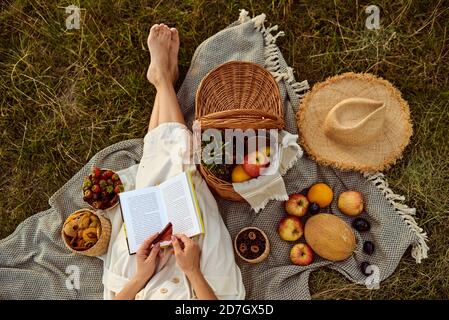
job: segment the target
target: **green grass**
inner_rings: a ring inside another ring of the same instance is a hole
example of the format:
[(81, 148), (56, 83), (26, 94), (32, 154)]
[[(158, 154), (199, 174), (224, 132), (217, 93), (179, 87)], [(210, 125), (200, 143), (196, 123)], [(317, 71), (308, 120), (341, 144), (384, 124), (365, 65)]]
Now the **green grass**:
[[(314, 298), (368, 298), (376, 299), (449, 298), (449, 250), (447, 244), (449, 233), (449, 24), (449, 6), (447, 1), (311, 1), (213, 1), (193, 0), (187, 1), (89, 0), (83, 1), (5, 0), (0, 3), (0, 209), (0, 238), (10, 235), (19, 223), (34, 213), (47, 208), (49, 196), (59, 188), (99, 150), (121, 140), (143, 136), (146, 130), (155, 92), (144, 78), (149, 59), (145, 43), (150, 26), (159, 21), (178, 27), (181, 35), (180, 66), (182, 80), (195, 49), (201, 42), (237, 19), (240, 8), (246, 8), (252, 14), (267, 13), (268, 23), (277, 24), (287, 35), (277, 41), (287, 61), (297, 72), (298, 80), (308, 79), (311, 84), (344, 71), (371, 72), (390, 80), (401, 90), (410, 104), (415, 133), (402, 161), (387, 173), (394, 191), (405, 195), (409, 205), (417, 208), (417, 221), (429, 234), (430, 256), (420, 266), (406, 253), (395, 273), (381, 285), (381, 289), (371, 291), (347, 281), (342, 276), (328, 270), (320, 270), (311, 276), (311, 288)], [(65, 7), (73, 2), (83, 8), (81, 30), (65, 31)], [(364, 6), (376, 3), (381, 9), (381, 31), (366, 30)]]

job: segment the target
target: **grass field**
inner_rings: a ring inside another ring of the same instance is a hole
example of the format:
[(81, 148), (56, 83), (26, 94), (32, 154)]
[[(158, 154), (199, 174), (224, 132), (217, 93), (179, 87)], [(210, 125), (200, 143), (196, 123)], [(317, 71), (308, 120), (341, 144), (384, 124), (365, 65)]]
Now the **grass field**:
[[(409, 102), (414, 123), (414, 135), (402, 161), (387, 173), (393, 191), (406, 196), (408, 205), (417, 208), (417, 221), (429, 235), (430, 256), (418, 266), (408, 252), (394, 274), (382, 284), (380, 290), (369, 290), (349, 282), (335, 272), (322, 270), (312, 274), (310, 286), (314, 298), (323, 299), (382, 299), (449, 298), (449, 141), (449, 2), (420, 0), (332, 1), (321, 0), (295, 1), (203, 1), (97, 0), (75, 1), (29, 0), (1, 0), (0, 9), (0, 239), (9, 235), (21, 221), (33, 214), (48, 207), (48, 198), (85, 164), (90, 157), (106, 146), (125, 139), (142, 137), (145, 133), (155, 92), (144, 78), (149, 59), (145, 41), (150, 27), (154, 22), (164, 22), (179, 29), (181, 37), (180, 64), (182, 77), (187, 70), (195, 48), (204, 40), (237, 19), (240, 9), (245, 8), (253, 15), (265, 12), (269, 23), (276, 24), (287, 34), (277, 41), (289, 65), (295, 69), (298, 80), (308, 79), (311, 84), (344, 71), (371, 72), (386, 78), (397, 86)], [(82, 9), (81, 30), (65, 30), (65, 6), (71, 4), (79, 5)], [(372, 31), (365, 28), (365, 7), (368, 3), (381, 7), (381, 30)]]

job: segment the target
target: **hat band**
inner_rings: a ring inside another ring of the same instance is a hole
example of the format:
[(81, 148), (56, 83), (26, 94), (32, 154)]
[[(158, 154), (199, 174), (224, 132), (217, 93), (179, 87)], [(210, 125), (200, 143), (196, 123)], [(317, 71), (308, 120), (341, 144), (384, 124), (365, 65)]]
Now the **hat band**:
[(329, 112), (326, 117), (324, 123), (324, 131), (327, 137), (341, 144), (357, 146), (369, 143), (380, 136), (382, 134), (386, 113), (386, 107), (384, 102), (374, 100), (365, 98), (359, 98), (355, 97), (345, 99), (336, 104)]

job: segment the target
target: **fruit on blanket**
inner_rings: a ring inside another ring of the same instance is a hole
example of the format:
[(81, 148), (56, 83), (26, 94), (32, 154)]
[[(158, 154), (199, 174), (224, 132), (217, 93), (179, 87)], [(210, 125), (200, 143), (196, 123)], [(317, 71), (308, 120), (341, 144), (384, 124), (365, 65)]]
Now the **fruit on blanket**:
[(306, 266), (312, 263), (313, 259), (314, 256), (313, 251), (309, 245), (304, 243), (298, 243), (293, 246), (290, 252), (290, 258), (292, 262), (293, 263), (297, 265), (304, 266)]
[(356, 245), (356, 239), (354, 234), (350, 227), (340, 218), (334, 215), (325, 213), (320, 213), (309, 218), (305, 225), (304, 232), (305, 240), (311, 247), (314, 252), (323, 258), (333, 261), (341, 261), (346, 259), (354, 252)]
[(253, 178), (255, 178), (259, 176), (264, 167), (265, 167), (269, 164), (269, 160), (263, 153), (258, 151), (255, 151), (245, 156), (244, 159), (243, 168), (247, 174)]
[(320, 211), (320, 206), (316, 203), (312, 202), (311, 204), (310, 202), (309, 208), (308, 210), (310, 214), (314, 215), (319, 213)]
[(124, 191), (124, 188), (119, 176), (111, 170), (101, 169), (97, 167), (93, 167), (90, 174), (83, 179), (83, 199), (92, 207), (96, 209), (102, 209), (102, 210), (110, 208), (117, 204), (119, 200), (117, 194)]
[(232, 172), (232, 176), (231, 178), (233, 183), (238, 183), (247, 181), (251, 179), (252, 177), (246, 173), (246, 172), (241, 164), (239, 164), (235, 166)]
[(300, 217), (304, 216), (307, 212), (309, 206), (309, 202), (305, 195), (299, 194), (291, 194), (290, 196), (289, 194), (289, 198), (285, 203), (285, 210), (286, 210), (288, 214), (295, 216)]
[(362, 218), (356, 218), (352, 223), (353, 228), (360, 232), (368, 232), (370, 229), (370, 223), (366, 220)]
[(318, 204), (320, 208), (324, 208), (330, 205), (332, 201), (333, 197), (333, 192), (332, 190), (327, 184), (323, 183), (317, 183), (310, 187), (307, 197), (310, 202), (314, 202)]
[(371, 264), (370, 263), (365, 261), (366, 262), (362, 262), (360, 268), (362, 273), (366, 276), (370, 276), (373, 272), (373, 270), (368, 271), (368, 268)]
[(369, 241), (365, 241), (363, 245), (363, 250), (366, 254), (371, 255), (373, 254), (375, 249), (374, 244), (373, 242)]
[(237, 235), (234, 241), (234, 248), (237, 254), (244, 260), (251, 263), (256, 263), (260, 262), (265, 259), (268, 255), (270, 250), (270, 245), (267, 237), (263, 231), (257, 228), (253, 227), (248, 227), (241, 230)]
[(340, 211), (345, 214), (349, 216), (356, 216), (362, 213), (364, 207), (363, 198), (362, 194), (357, 191), (345, 191), (340, 194), (338, 200), (337, 205)]
[(299, 239), (303, 234), (303, 227), (301, 222), (299, 218), (295, 216), (288, 215), (282, 219), (281, 220), (279, 224), (278, 231), (279, 234), (281, 238), (282, 239), (286, 241), (295, 241)]

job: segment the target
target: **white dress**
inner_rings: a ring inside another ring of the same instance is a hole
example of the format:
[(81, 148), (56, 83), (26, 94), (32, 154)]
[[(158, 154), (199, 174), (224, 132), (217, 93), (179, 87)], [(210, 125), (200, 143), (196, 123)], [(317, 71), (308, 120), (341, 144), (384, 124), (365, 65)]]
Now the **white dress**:
[[(204, 222), (205, 234), (196, 238), (201, 249), (200, 267), (206, 279), (219, 299), (245, 299), (245, 291), (240, 270), (236, 264), (234, 256), (232, 241), (219, 213), (216, 201), (201, 176), (195, 171), (192, 176)], [(190, 148), (191, 132), (184, 125), (177, 123), (164, 123), (147, 133), (144, 139), (144, 150), (140, 164), (118, 172), (127, 190), (158, 184), (169, 178), (185, 170), (194, 170), (194, 166), (182, 164), (182, 159)], [(129, 255), (119, 206), (107, 213), (111, 221), (112, 229), (108, 252), (100, 258), (104, 261), (104, 270), (103, 279), (105, 299), (112, 299), (126, 284), (132, 277), (136, 270), (135, 255)], [(162, 262), (163, 266), (151, 279), (143, 290), (137, 294), (136, 299), (196, 299), (194, 293), (187, 279), (177, 264), (173, 255), (169, 255)]]

